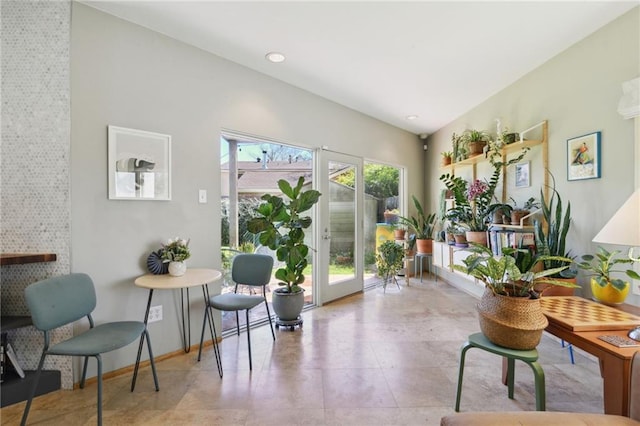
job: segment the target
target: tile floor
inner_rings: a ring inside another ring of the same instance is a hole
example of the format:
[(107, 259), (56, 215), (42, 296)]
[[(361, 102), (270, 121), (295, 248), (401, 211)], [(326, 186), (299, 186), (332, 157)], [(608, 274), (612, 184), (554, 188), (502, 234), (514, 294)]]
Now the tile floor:
[[(196, 362), (197, 350), (157, 363), (161, 391), (154, 392), (149, 368), (143, 369), (134, 393), (129, 392), (130, 374), (109, 379), (104, 382), (104, 425), (111, 425), (396, 425), (438, 425), (441, 416), (452, 413), (455, 400), (459, 348), (468, 334), (479, 331), (475, 309), (476, 299), (440, 281), (412, 279), (411, 286), (398, 290), (389, 286), (385, 294), (378, 288), (305, 312), (303, 328), (294, 332), (280, 328), (274, 343), (267, 326), (252, 330), (253, 372), (248, 370), (245, 335), (226, 337), (221, 344), (225, 378), (219, 379), (211, 347), (207, 348), (200, 363)], [(602, 385), (597, 362), (577, 352), (575, 365), (571, 365), (568, 353), (554, 337), (544, 336), (539, 348), (547, 382), (547, 411), (602, 412)], [(506, 387), (501, 384), (501, 358), (476, 349), (468, 351), (461, 405), (461, 411), (535, 410), (532, 372), (526, 365), (517, 363), (515, 399), (508, 400)], [(93, 384), (82, 390), (60, 391), (34, 399), (28, 424), (65, 425), (94, 425), (96, 388)], [(19, 424), (24, 402), (1, 409), (1, 424)]]

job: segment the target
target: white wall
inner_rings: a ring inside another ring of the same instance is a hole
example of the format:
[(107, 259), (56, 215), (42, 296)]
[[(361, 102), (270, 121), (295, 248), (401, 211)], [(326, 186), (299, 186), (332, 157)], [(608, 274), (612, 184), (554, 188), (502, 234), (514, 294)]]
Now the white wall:
[[(429, 148), (426, 166), (432, 176), (439, 176), (440, 151), (451, 151), (450, 137), (453, 132), (459, 133), (468, 128), (485, 129), (495, 133), (495, 119), (499, 118), (512, 130), (521, 131), (545, 119), (549, 120), (549, 168), (556, 178), (557, 188), (565, 203), (570, 200), (573, 220), (567, 243), (574, 255), (596, 252), (598, 246), (590, 241), (606, 222), (631, 194), (634, 187), (634, 169), (640, 166), (634, 163), (634, 121), (623, 119), (617, 112), (618, 101), (622, 95), (621, 83), (640, 75), (640, 7), (636, 7), (624, 15), (568, 49), (429, 137)], [(566, 149), (567, 139), (596, 131), (602, 131), (601, 178), (581, 181), (568, 181), (566, 168), (567, 156)], [(510, 188), (510, 193), (520, 198), (539, 194), (542, 170), (532, 162), (533, 186), (528, 190)], [(432, 208), (435, 208), (442, 183), (434, 178), (426, 189)], [(584, 296), (590, 295), (585, 280), (581, 279)], [(639, 304), (640, 297), (628, 297), (628, 302)]]
[[(336, 151), (406, 167), (409, 172), (409, 193), (422, 194), (422, 145), (416, 136), (286, 84), (167, 37), (77, 3), (73, 3), (71, 48), (72, 96), (71, 172), (72, 204), (72, 270), (88, 272), (98, 284), (99, 305), (96, 312), (97, 321), (118, 318), (142, 319), (148, 292), (134, 287), (133, 279), (147, 271), (143, 261), (165, 238), (177, 236), (191, 239), (192, 257), (188, 262), (191, 267), (218, 267), (220, 262), (220, 195), (219, 138), (222, 128), (315, 149), (325, 145)], [(172, 135), (172, 200), (168, 202), (138, 201), (109, 201), (107, 195), (107, 125), (116, 125)], [(182, 345), (176, 311), (176, 300), (169, 291), (156, 291), (153, 302), (164, 306), (164, 321), (149, 326), (155, 353), (159, 355), (180, 349)], [(199, 291), (192, 291), (192, 342), (198, 342), (203, 307)], [(105, 361), (107, 371), (131, 364), (136, 354), (132, 346)], [(207, 189), (209, 204), (197, 204), (198, 189)]]

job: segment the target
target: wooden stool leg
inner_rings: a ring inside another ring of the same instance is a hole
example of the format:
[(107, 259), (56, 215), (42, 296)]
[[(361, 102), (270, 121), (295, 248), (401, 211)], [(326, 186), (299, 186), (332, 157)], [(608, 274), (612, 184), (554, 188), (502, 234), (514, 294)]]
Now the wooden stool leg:
[(458, 381), (456, 398), (455, 409), (456, 412), (459, 412), (460, 403), (462, 386), (464, 366), (466, 351), (473, 347), (471, 343), (467, 341), (463, 345), (461, 349), (461, 353), (460, 360)]
[(544, 372), (542, 368), (538, 362), (534, 361), (529, 363), (533, 371), (534, 375), (535, 384), (536, 404), (536, 411), (546, 411), (546, 400), (545, 379)]
[(511, 358), (507, 358), (507, 362), (508, 366), (507, 371), (507, 377), (508, 395), (509, 399), (513, 399), (514, 395), (515, 367), (515, 359)]

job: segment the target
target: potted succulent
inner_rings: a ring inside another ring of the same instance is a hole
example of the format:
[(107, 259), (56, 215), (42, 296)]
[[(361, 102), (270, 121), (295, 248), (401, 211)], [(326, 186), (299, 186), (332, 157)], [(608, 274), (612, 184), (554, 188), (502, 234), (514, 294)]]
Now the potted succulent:
[(578, 267), (586, 271), (588, 276), (591, 276), (590, 284), (592, 293), (594, 298), (599, 301), (606, 304), (618, 304), (623, 303), (630, 289), (630, 283), (619, 278), (613, 278), (611, 273), (618, 272), (625, 272), (628, 277), (632, 279), (640, 280), (640, 275), (632, 269), (620, 270), (613, 270), (614, 266), (618, 264), (631, 264), (635, 262), (640, 262), (640, 258), (633, 258), (631, 248), (627, 257), (623, 257), (617, 256), (621, 253), (618, 249), (610, 252), (600, 246), (598, 253), (594, 256), (590, 254), (586, 254), (582, 256), (582, 262), (578, 263)]
[(393, 279), (395, 282), (399, 289), (400, 287), (395, 277), (402, 268), (404, 260), (404, 250), (401, 245), (397, 244), (393, 241), (387, 240), (380, 245), (377, 252), (376, 257), (377, 274), (383, 279), (383, 287), (386, 292), (386, 285)]
[(412, 196), (413, 201), (417, 212), (417, 216), (411, 216), (410, 218), (399, 216), (398, 219), (401, 223), (412, 229), (415, 233), (417, 248), (418, 253), (432, 253), (432, 244), (435, 221), (436, 216), (435, 213), (426, 214), (418, 199), (414, 196)]
[(485, 291), (478, 306), (480, 326), (482, 331), (489, 340), (498, 345), (513, 349), (526, 350), (535, 348), (539, 342), (543, 331), (548, 323), (539, 302), (539, 296), (534, 290), (535, 282), (570, 287), (576, 287), (571, 283), (557, 280), (548, 277), (568, 267), (568, 266), (534, 272), (539, 263), (553, 258), (570, 262), (571, 259), (554, 256), (534, 256), (529, 250), (508, 248), (503, 249), (503, 256), (495, 256), (489, 248), (479, 244), (471, 243), (469, 250), (472, 254), (463, 260), (464, 265), (453, 265), (454, 269), (472, 276), (485, 284)]
[(304, 290), (299, 286), (305, 281), (304, 270), (308, 264), (309, 247), (304, 241), (305, 234), (304, 230), (312, 224), (312, 217), (300, 215), (312, 208), (318, 201), (321, 193), (312, 189), (303, 191), (304, 177), (300, 177), (295, 187), (291, 186), (288, 181), (282, 179), (278, 181), (278, 187), (287, 200), (275, 195), (265, 194), (260, 198), (264, 201), (257, 208), (257, 216), (249, 220), (247, 227), (250, 232), (257, 235), (261, 244), (275, 251), (278, 259), (284, 265), (275, 271), (275, 278), (279, 280), (278, 285), (282, 287), (277, 289), (273, 292), (273, 307), (276, 314), (281, 321), (292, 321), (297, 319), (304, 304)]

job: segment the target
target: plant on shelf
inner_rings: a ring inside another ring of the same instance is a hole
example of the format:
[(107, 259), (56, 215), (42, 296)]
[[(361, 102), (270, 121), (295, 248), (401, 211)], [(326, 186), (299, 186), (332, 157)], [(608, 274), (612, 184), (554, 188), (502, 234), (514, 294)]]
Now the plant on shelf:
[(621, 253), (618, 249), (611, 252), (600, 246), (595, 256), (590, 254), (586, 254), (582, 256), (582, 261), (577, 265), (581, 269), (587, 271), (587, 275), (591, 277), (590, 283), (593, 296), (598, 300), (604, 303), (616, 304), (621, 303), (625, 300), (630, 288), (629, 282), (612, 276), (613, 273), (624, 272), (630, 279), (640, 280), (640, 275), (632, 269), (618, 270), (614, 270), (614, 266), (618, 264), (631, 264), (635, 262), (640, 262), (640, 258), (633, 258), (631, 248), (627, 257), (617, 256)]
[(377, 274), (384, 280), (383, 285), (386, 290), (386, 284), (395, 279), (395, 277), (402, 268), (404, 259), (404, 249), (393, 241), (387, 240), (379, 246), (376, 258)]
[(512, 211), (512, 207), (510, 204), (502, 203), (493, 203), (487, 208), (488, 214), (491, 219), (491, 223), (496, 224), (510, 223), (510, 216)]
[[(571, 223), (571, 203), (567, 201), (566, 210), (563, 211), (563, 202), (559, 193), (556, 189), (555, 181), (555, 177), (549, 172), (552, 179), (551, 195), (547, 201), (542, 190), (540, 192), (540, 206), (543, 214), (544, 222), (537, 220), (534, 221), (534, 229), (536, 248), (536, 252), (542, 255), (555, 256), (561, 256), (574, 259), (570, 252), (566, 250), (566, 239)], [(552, 276), (555, 278), (575, 278), (577, 271), (568, 268)], [(544, 262), (544, 268), (549, 269), (564, 266), (565, 262), (554, 260), (549, 260)]]
[(453, 155), (453, 154), (451, 151), (441, 152), (442, 158), (442, 165), (445, 166), (446, 166), (452, 163)]
[[(530, 198), (524, 202), (522, 206), (519, 206), (515, 199), (509, 197), (513, 205), (511, 212), (511, 225), (521, 225), (522, 218), (530, 214), (532, 210), (540, 208), (540, 202), (533, 197)], [(529, 219), (525, 219), (522, 224), (527, 224), (528, 220)]]
[(484, 148), (487, 144), (490, 138), (487, 132), (478, 130), (471, 129), (465, 131), (463, 135), (463, 139), (464, 143), (468, 150), (470, 155), (482, 154)]
[(413, 195), (412, 199), (418, 215), (409, 218), (401, 216), (398, 217), (399, 222), (407, 226), (414, 231), (418, 246), (418, 252), (423, 253), (430, 253), (431, 245), (431, 241), (433, 237), (434, 228), (436, 216), (435, 213), (426, 214), (424, 209), (417, 198)]
[(467, 155), (463, 137), (462, 135), (458, 135), (455, 133), (453, 133), (451, 138), (452, 148), (452, 162), (458, 162), (466, 159)]

